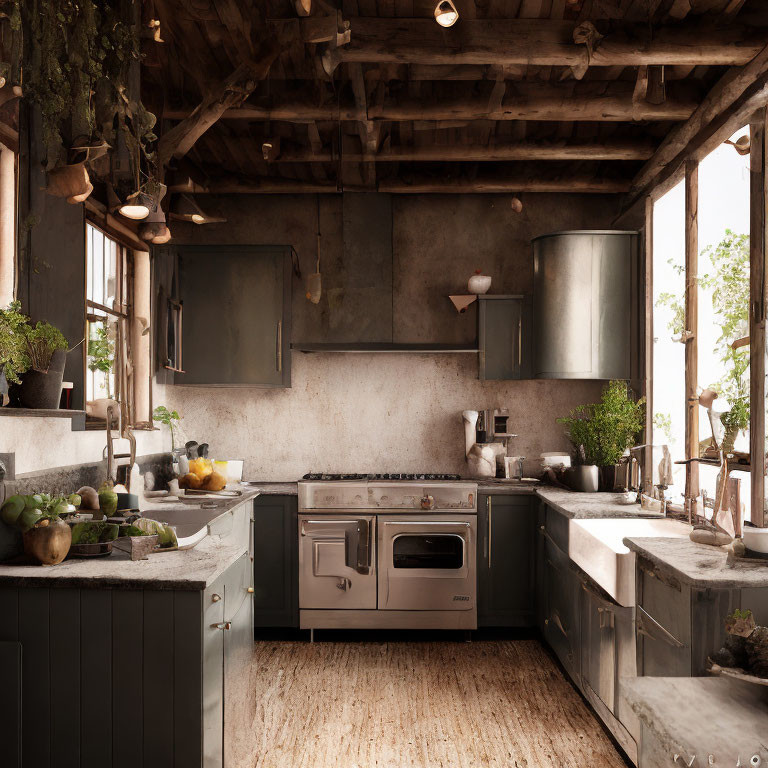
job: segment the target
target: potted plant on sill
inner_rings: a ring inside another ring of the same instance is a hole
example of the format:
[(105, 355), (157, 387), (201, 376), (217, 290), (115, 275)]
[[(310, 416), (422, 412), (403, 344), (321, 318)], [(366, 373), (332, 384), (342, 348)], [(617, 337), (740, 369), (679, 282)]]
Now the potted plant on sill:
[(21, 377), (21, 384), (13, 386), (13, 394), (20, 407), (35, 409), (58, 409), (59, 407), (68, 344), (66, 338), (55, 326), (43, 321), (33, 325), (29, 324), (23, 329), (24, 341), (29, 362), (29, 368)]
[(629, 447), (633, 446), (644, 425), (645, 399), (633, 400), (628, 385), (622, 381), (611, 381), (604, 389), (600, 402), (577, 407), (566, 417), (557, 420), (566, 427), (566, 432), (576, 451), (576, 464), (582, 466), (595, 466), (599, 477), (598, 490), (614, 490), (616, 466)]
[(8, 404), (8, 384), (20, 384), (20, 375), (26, 372), (29, 368), (30, 363), (25, 338), (25, 333), (28, 323), (28, 318), (20, 311), (21, 305), (19, 301), (12, 301), (6, 309), (0, 309), (0, 406)]
[(113, 398), (110, 385), (110, 375), (113, 371), (115, 356), (115, 341), (111, 337), (108, 329), (103, 325), (94, 329), (95, 333), (89, 337), (87, 350), (88, 358), (87, 368), (92, 372), (100, 372), (105, 374), (105, 381), (106, 397), (86, 401), (86, 413), (88, 417), (106, 421), (108, 408), (112, 406), (117, 412), (118, 402)]

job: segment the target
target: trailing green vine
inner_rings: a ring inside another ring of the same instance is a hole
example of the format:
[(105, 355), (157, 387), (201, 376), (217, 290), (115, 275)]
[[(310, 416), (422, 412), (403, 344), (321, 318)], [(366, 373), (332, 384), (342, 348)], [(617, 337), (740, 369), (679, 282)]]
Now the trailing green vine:
[(37, 105), (41, 111), (43, 138), (47, 152), (47, 169), (68, 162), (66, 153), (76, 142), (93, 145), (103, 140), (114, 146), (118, 125), (127, 132), (129, 148), (143, 151), (156, 137), (152, 133), (155, 117), (127, 95), (131, 64), (140, 61), (140, 49), (137, 31), (122, 11), (130, 4), (114, 0), (12, 0), (11, 25), (20, 29), (23, 39), (22, 70), (24, 97)]

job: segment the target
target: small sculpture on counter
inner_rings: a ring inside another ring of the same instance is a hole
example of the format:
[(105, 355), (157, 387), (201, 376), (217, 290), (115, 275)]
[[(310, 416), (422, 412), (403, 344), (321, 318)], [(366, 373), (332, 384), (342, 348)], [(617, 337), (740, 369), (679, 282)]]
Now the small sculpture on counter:
[(724, 668), (743, 670), (758, 677), (768, 678), (768, 627), (756, 626), (755, 620), (751, 610), (741, 610), (737, 609), (726, 618), (725, 625), (727, 636), (723, 646), (711, 656), (711, 660), (714, 664)]

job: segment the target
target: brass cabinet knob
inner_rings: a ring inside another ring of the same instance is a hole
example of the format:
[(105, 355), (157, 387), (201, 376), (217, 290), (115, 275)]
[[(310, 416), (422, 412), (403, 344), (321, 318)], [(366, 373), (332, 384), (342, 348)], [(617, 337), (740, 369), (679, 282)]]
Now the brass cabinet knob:
[(254, 591), (254, 587), (248, 587), (246, 591), (250, 594), (253, 594), (255, 590)]
[(231, 629), (231, 622), (223, 622), (219, 623), (210, 624), (210, 628), (213, 629), (227, 630)]
[(220, 595), (214, 593), (212, 596), (212, 602), (218, 602), (222, 599)]

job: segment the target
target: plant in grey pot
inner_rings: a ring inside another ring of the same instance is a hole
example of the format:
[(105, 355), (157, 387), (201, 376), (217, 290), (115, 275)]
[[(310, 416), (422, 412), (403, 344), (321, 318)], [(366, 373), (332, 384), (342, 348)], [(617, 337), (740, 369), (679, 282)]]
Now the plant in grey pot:
[(598, 468), (600, 490), (613, 490), (616, 466), (627, 449), (634, 444), (644, 425), (645, 399), (633, 400), (628, 385), (621, 381), (612, 381), (604, 388), (600, 402), (577, 407), (566, 417), (557, 420), (566, 427), (566, 432), (576, 451), (576, 464), (580, 466), (594, 466)]
[(28, 319), (20, 310), (20, 302), (13, 300), (6, 309), (0, 309), (0, 405), (5, 405), (8, 400), (8, 384), (20, 384), (20, 375), (27, 371), (30, 365), (26, 342), (25, 332), (28, 325)]
[(29, 369), (21, 378), (21, 384), (14, 388), (19, 406), (34, 409), (57, 409), (59, 405), (68, 344), (63, 334), (54, 326), (46, 322), (39, 322), (34, 325), (28, 325), (24, 331), (25, 342), (29, 363)]

